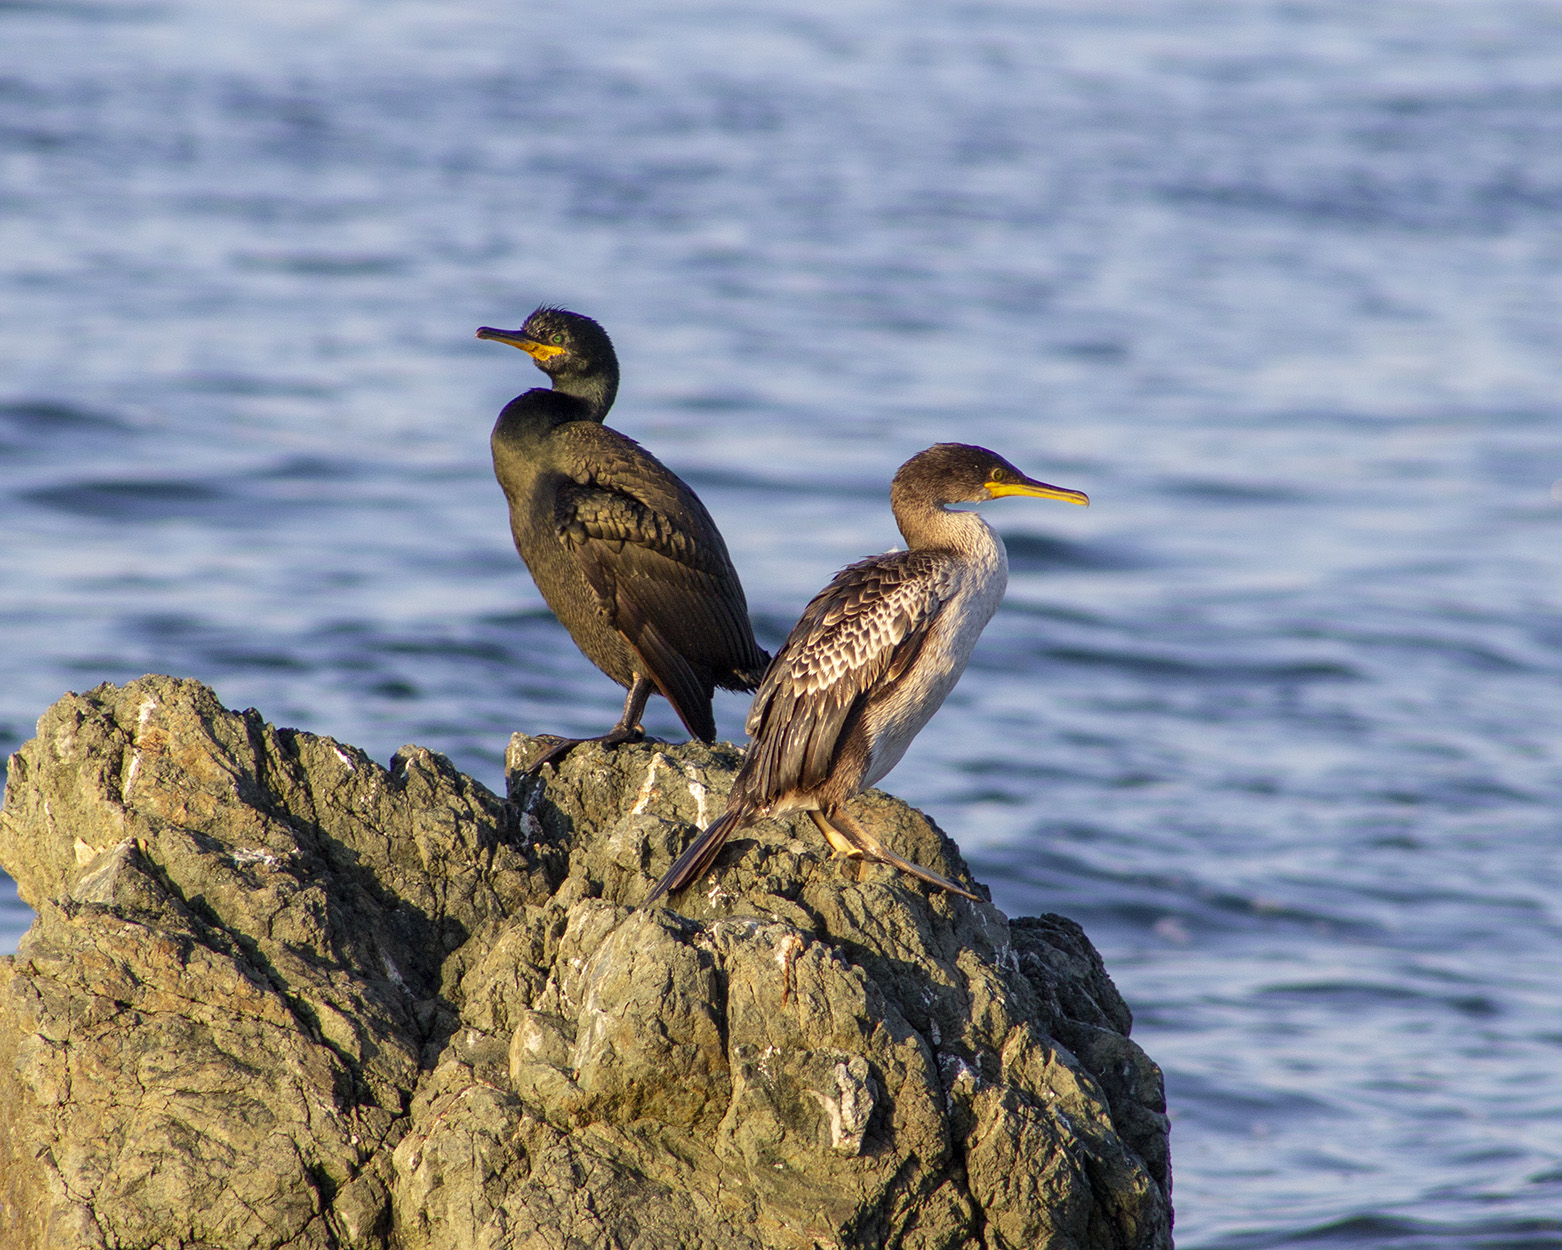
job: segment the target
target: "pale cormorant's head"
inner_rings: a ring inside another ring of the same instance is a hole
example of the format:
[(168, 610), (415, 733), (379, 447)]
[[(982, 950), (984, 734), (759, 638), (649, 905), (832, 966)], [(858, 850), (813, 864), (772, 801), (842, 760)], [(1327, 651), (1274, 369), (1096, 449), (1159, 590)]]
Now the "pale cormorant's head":
[(1061, 500), (1088, 507), (1089, 499), (1083, 492), (1050, 485), (1029, 477), (1000, 455), (982, 447), (956, 443), (941, 443), (917, 454), (903, 464), (896, 474), (892, 486), (892, 497), (943, 506), (952, 503), (973, 503), (1011, 495), (1022, 495)]

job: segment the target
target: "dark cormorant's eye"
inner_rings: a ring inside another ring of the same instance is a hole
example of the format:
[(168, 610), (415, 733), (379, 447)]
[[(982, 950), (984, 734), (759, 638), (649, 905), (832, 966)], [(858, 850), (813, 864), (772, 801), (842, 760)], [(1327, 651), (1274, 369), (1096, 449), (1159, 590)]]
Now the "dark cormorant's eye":
[(559, 345), (563, 343), (565, 337), (563, 333), (557, 333), (552, 336), (551, 341), (553, 345)]

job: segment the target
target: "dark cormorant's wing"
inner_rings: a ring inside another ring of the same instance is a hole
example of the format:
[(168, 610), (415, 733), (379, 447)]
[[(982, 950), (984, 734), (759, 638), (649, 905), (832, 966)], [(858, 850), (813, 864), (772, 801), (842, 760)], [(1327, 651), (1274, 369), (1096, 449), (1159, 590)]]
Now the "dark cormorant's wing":
[(718, 529), (693, 490), (633, 440), (599, 424), (580, 422), (569, 427), (564, 466), (575, 470), (557, 495), (556, 528), (607, 616), (644, 663), (648, 675), (672, 705), (691, 734), (709, 742), (716, 732), (709, 701), (712, 683), (751, 690), (768, 657), (755, 643), (742, 588)]
[(934, 551), (888, 553), (850, 565), (810, 602), (765, 675), (751, 707), (747, 729), (754, 741), (740, 783), (747, 797), (760, 807), (792, 791), (814, 787), (829, 777), (842, 744), (875, 687), (892, 683), (912, 668), (936, 618), (954, 588), (950, 558)]

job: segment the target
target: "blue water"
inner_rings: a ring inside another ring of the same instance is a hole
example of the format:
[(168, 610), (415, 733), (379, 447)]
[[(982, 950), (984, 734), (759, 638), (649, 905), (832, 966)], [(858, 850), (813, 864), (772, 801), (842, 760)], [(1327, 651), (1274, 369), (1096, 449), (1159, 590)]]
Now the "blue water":
[[(477, 324), (514, 324), (544, 299), (598, 315), (615, 336), (627, 372), (614, 420), (687, 476), (718, 518), (771, 646), (837, 565), (895, 542), (885, 483), (903, 458), (936, 440), (980, 441), (1045, 479), (1091, 492), (1091, 510), (1009, 499), (987, 509), (1011, 545), (1012, 588), (964, 681), (888, 784), (953, 831), (1010, 913), (1062, 910), (1085, 923), (1137, 1014), (1136, 1035), (1167, 1072), (1182, 1247), (1562, 1247), (1562, 8), (1554, 3), (819, 3), (551, 6), (353, 1), (0, 3), (0, 745), (11, 750), (61, 692), (159, 670), (209, 680), (229, 704), (361, 744), (382, 760), (409, 739), (441, 750), (495, 787), (511, 729), (600, 732), (622, 699), (552, 623), (511, 550), (485, 443), (494, 412), (538, 376), (518, 353), (471, 338)], [(2, 894), (0, 942), (13, 949), (27, 913)], [(744, 701), (723, 696), (722, 729), (740, 735)], [(647, 725), (678, 737), (664, 704)]]

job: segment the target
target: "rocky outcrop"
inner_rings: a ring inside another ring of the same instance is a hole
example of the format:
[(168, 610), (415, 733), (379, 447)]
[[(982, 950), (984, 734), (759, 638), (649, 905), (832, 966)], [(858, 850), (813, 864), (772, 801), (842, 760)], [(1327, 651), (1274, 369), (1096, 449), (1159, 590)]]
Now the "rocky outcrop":
[[(227, 710), (199, 683), (151, 677), (61, 699), (12, 761), (0, 828), (0, 860), (39, 915), (16, 957), (0, 961), (0, 1244), (29, 1250), (372, 1247), (394, 1250), (557, 1247), (1170, 1247), (1166, 1123), (1159, 1070), (1128, 1037), (1130, 1015), (1081, 929), (1059, 916), (1016, 920), (877, 866), (829, 860), (807, 821), (763, 821), (733, 840), (713, 874), (667, 909), (636, 906), (695, 828), (718, 812), (738, 757), (730, 748), (653, 745), (577, 750), (547, 782), (517, 781), (502, 800), (431, 752), (407, 747), (384, 770), (357, 749)], [(873, 793), (856, 812), (903, 855), (969, 881), (955, 847), (916, 811)], [(512, 764), (532, 749), (518, 734)]]

